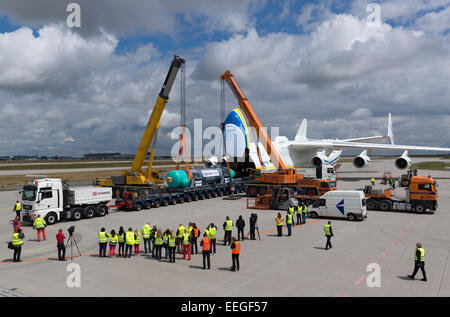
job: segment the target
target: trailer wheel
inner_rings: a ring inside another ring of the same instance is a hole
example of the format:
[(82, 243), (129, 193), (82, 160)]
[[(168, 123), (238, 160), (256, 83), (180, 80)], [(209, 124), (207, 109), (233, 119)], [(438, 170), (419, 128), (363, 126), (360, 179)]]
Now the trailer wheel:
[(354, 214), (350, 213), (347, 215), (349, 221), (354, 221), (356, 218)]
[(376, 206), (377, 204), (375, 200), (370, 199), (367, 201), (367, 205), (366, 205), (368, 210), (376, 210)]
[(199, 197), (200, 200), (204, 200), (205, 198), (205, 194), (203, 193), (201, 193)]
[(171, 198), (170, 203), (172, 205), (176, 205), (177, 203), (178, 198), (175, 196)]
[(108, 212), (108, 207), (105, 205), (102, 204), (97, 206), (97, 215), (101, 217), (105, 216)]
[(155, 200), (153, 204), (154, 209), (155, 208), (159, 208), (160, 206), (160, 200)]
[(143, 209), (150, 209), (152, 204), (151, 205), (151, 201), (148, 201), (144, 204)]
[(196, 192), (194, 195), (193, 193), (193, 199), (191, 200), (195, 201), (198, 201), (199, 200), (199, 196)]
[(209, 199), (212, 197), (211, 191), (210, 193), (209, 191), (206, 195), (206, 198)]
[(223, 191), (220, 190), (218, 193), (218, 196), (221, 197), (223, 196)]
[(177, 201), (178, 204), (180, 204), (184, 203), (185, 200), (183, 196), (180, 196)]
[(192, 197), (190, 194), (187, 194), (184, 198), (185, 202), (191, 202), (193, 198)]
[(57, 215), (54, 213), (52, 212), (48, 214), (45, 218), (46, 223), (49, 225), (55, 224), (57, 221)]
[(317, 218), (318, 216), (318, 215), (315, 211), (311, 211), (309, 214), (310, 218)]
[(169, 200), (170, 199), (166, 198), (162, 201), (161, 205), (164, 206), (164, 207), (169, 205)]
[(414, 210), (418, 213), (422, 213), (425, 212), (425, 207), (421, 204), (419, 203), (414, 206)]
[(72, 220), (73, 220), (77, 221), (81, 219), (83, 210), (81, 209), (83, 208), (76, 208), (72, 209), (71, 213), (72, 215)]
[(95, 213), (96, 210), (94, 206), (88, 206), (84, 208), (84, 216), (89, 219), (93, 217), (94, 217)]
[(134, 210), (137, 211), (141, 211), (143, 207), (142, 203), (136, 203)]
[(218, 196), (218, 194), (215, 190), (212, 194), (213, 199), (214, 198), (217, 198)]
[(380, 202), (380, 209), (383, 211), (387, 211), (391, 210), (392, 206), (390, 201), (384, 200)]

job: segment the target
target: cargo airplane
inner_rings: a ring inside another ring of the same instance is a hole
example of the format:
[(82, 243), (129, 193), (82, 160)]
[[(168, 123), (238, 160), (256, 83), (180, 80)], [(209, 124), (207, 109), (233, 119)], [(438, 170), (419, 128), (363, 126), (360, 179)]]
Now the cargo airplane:
[[(450, 153), (450, 148), (403, 145), (398, 145), (394, 143), (391, 114), (389, 112), (387, 135), (383, 136), (376, 136), (341, 140), (335, 139), (325, 139), (315, 140), (307, 138), (307, 119), (303, 120), (294, 139), (290, 140), (284, 136), (276, 136), (273, 142), (282, 159), (287, 167), (300, 169), (305, 168), (319, 168), (320, 166), (335, 165), (339, 160), (344, 149), (360, 149), (363, 151), (353, 159), (353, 165), (357, 168), (362, 168), (368, 165), (371, 160), (369, 156), (372, 150), (400, 150), (404, 151), (402, 155), (395, 159), (395, 166), (399, 169), (408, 169), (412, 162), (409, 156), (409, 151), (422, 151), (445, 152)], [(250, 136), (246, 121), (240, 109), (236, 108), (230, 112), (225, 121), (225, 144), (227, 154), (233, 157), (242, 157), (247, 149), (250, 158), (257, 169), (271, 170), (276, 168), (271, 163), (268, 155), (261, 143), (256, 147), (255, 138)], [(386, 140), (390, 143), (372, 143), (372, 141)]]

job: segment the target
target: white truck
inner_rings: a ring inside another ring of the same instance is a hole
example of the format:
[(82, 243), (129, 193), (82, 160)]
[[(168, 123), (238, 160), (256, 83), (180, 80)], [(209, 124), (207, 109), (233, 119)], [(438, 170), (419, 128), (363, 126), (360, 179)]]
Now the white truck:
[(331, 165), (327, 165), (323, 164), (316, 168), (312, 167), (308, 168), (297, 168), (297, 173), (302, 174), (303, 174), (305, 178), (327, 179), (334, 181), (336, 181), (336, 179), (335, 168)]
[(106, 205), (112, 198), (112, 189), (103, 187), (81, 187), (69, 189), (69, 186), (60, 179), (55, 179), (45, 178), (43, 179), (37, 179), (24, 185), (22, 191), (22, 216), (24, 221), (33, 221), (39, 215), (46, 220), (46, 224), (50, 225), (62, 220), (79, 220), (83, 217), (87, 218), (91, 218), (95, 216), (105, 216), (108, 212), (108, 206)]
[(366, 201), (364, 193), (362, 191), (350, 190), (335, 190), (327, 192), (318, 199), (309, 209), (309, 214), (311, 218), (323, 217), (346, 218), (351, 221), (358, 219), (362, 219), (367, 217)]

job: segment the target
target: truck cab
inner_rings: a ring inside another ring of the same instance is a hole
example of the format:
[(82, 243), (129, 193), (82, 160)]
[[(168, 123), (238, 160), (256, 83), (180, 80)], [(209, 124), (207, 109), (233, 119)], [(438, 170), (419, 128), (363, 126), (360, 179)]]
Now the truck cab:
[(427, 177), (421, 177), (415, 176), (411, 178), (410, 183), (407, 189), (407, 197), (412, 206), (416, 207), (413, 209), (421, 208), (433, 210), (433, 211), (437, 209), (438, 201), (437, 186), (435, 180), (431, 176)]

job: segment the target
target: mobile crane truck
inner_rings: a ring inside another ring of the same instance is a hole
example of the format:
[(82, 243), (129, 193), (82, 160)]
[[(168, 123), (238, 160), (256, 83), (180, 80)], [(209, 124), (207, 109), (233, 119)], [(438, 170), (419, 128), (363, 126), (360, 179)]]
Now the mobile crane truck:
[(408, 186), (404, 188), (405, 192), (405, 196), (400, 197), (393, 195), (393, 189), (376, 189), (369, 185), (365, 186), (364, 191), (367, 201), (367, 209), (371, 210), (394, 211), (392, 210), (413, 211), (422, 213), (428, 210), (434, 212), (438, 206), (438, 201), (437, 186), (435, 180), (431, 176), (427, 177), (411, 176), (408, 179)]

